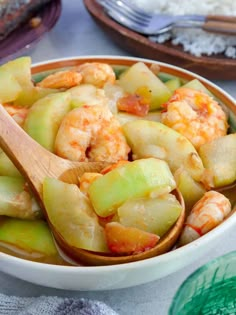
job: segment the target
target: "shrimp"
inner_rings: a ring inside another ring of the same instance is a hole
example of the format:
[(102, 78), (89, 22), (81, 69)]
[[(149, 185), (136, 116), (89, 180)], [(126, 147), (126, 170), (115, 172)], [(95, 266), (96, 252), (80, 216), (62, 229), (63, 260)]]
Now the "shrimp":
[(202, 144), (212, 141), (210, 140), (226, 135), (228, 127), (227, 120), (227, 116), (219, 104), (208, 95), (206, 93), (188, 88), (183, 88), (183, 87), (176, 90), (174, 94), (166, 104), (166, 111), (163, 112), (161, 116), (162, 123), (172, 128), (183, 135), (190, 140), (197, 150)]
[(216, 191), (211, 190), (205, 193), (201, 199), (195, 204), (186, 220), (185, 226), (180, 237), (180, 245), (184, 245), (191, 242), (196, 239), (205, 234), (214, 228), (221, 223), (224, 219), (231, 211), (231, 204), (229, 200), (222, 194)]
[(22, 127), (26, 118), (28, 113), (28, 109), (24, 107), (22, 107), (11, 105), (5, 104), (4, 107), (11, 117)]
[(92, 105), (94, 106), (84, 106), (80, 108), (77, 108), (69, 112), (64, 118), (59, 128), (55, 142), (55, 153), (64, 158), (76, 161), (100, 161), (115, 162), (121, 160), (127, 160), (130, 149), (122, 132), (120, 123), (112, 114), (107, 107)]
[(82, 75), (82, 83), (89, 83), (101, 88), (104, 87), (104, 84), (110, 82), (108, 83), (114, 84), (116, 79), (115, 73), (114, 72), (111, 66), (105, 63), (92, 62), (90, 63), (85, 63), (81, 65), (76, 68), (78, 72)]
[(62, 89), (67, 89), (76, 86), (80, 84), (82, 80), (82, 75), (76, 71), (72, 71), (68, 70), (70, 71), (62, 71), (56, 72), (48, 76), (41, 81), (42, 82), (37, 83), (37, 86), (45, 88), (59, 89), (64, 88)]
[(104, 63), (99, 63), (94, 62), (90, 63), (85, 63), (73, 68), (69, 70), (56, 72), (48, 76), (36, 85), (45, 88), (53, 88), (58, 89), (62, 88), (67, 89), (81, 84), (82, 83), (88, 83), (100, 88), (104, 87), (104, 84), (108, 82), (114, 84), (116, 79), (115, 74), (111, 66)]

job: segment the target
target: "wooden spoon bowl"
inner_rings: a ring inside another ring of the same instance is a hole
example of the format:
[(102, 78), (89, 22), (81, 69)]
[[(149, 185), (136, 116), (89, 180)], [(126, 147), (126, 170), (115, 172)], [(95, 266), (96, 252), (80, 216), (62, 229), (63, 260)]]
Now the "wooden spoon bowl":
[(176, 190), (173, 192), (182, 206), (182, 212), (176, 223), (154, 248), (135, 255), (119, 256), (104, 255), (74, 247), (68, 244), (64, 238), (60, 234), (49, 220), (43, 201), (42, 188), (43, 182), (46, 177), (56, 178), (69, 183), (78, 183), (78, 178), (85, 172), (99, 172), (109, 164), (106, 162), (74, 162), (63, 159), (53, 154), (45, 149), (24, 132), (10, 116), (6, 111), (2, 105), (0, 105), (0, 146), (5, 152), (26, 179), (30, 186), (36, 198), (40, 205), (57, 243), (64, 253), (70, 257), (76, 262), (88, 265), (106, 265), (126, 263), (141, 260), (162, 254), (170, 250), (176, 242), (182, 230), (185, 217), (185, 212), (184, 201), (179, 191)]

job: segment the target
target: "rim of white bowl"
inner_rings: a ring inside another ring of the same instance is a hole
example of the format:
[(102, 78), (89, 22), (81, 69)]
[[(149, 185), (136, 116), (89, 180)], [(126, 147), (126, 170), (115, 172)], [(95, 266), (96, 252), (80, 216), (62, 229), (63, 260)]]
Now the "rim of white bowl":
[[(37, 270), (58, 271), (66, 273), (77, 273), (81, 271), (84, 273), (92, 273), (109, 272), (127, 270), (139, 267), (139, 269), (154, 266), (157, 262), (164, 263), (173, 260), (173, 261), (184, 253), (184, 255), (194, 255), (198, 247), (201, 247), (228, 231), (230, 231), (236, 223), (236, 213), (233, 213), (228, 219), (221, 223), (221, 224), (198, 239), (184, 246), (158, 256), (138, 261), (123, 264), (100, 266), (67, 266), (50, 264), (31, 261), (13, 256), (1, 252), (0, 255), (6, 259), (17, 262), (23, 266)], [(114, 56), (104, 55), (89, 55), (87, 56), (75, 56), (53, 59), (43, 62), (33, 63), (32, 66), (33, 67), (49, 64), (53, 62), (88, 59), (109, 59), (114, 60), (114, 59), (146, 62), (150, 63), (150, 62), (165, 66), (174, 69), (179, 70), (196, 78), (206, 83), (216, 89), (230, 100), (236, 104), (234, 98), (218, 86), (207, 79), (195, 73), (170, 64), (150, 59), (135, 57), (131, 57), (115, 55)]]

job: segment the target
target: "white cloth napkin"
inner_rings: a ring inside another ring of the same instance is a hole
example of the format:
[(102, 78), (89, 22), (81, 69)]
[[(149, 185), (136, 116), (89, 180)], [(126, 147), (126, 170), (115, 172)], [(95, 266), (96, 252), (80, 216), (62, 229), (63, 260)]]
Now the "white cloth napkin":
[(86, 299), (76, 298), (64, 298), (53, 296), (50, 297), (44, 296), (28, 298), (22, 297), (8, 296), (0, 293), (0, 315), (119, 315), (107, 305), (103, 302)]

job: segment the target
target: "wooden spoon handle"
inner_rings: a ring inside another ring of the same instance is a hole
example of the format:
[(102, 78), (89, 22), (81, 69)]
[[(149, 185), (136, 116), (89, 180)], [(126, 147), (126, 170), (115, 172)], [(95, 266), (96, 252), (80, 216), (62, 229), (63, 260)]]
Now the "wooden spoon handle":
[(6, 111), (0, 103), (0, 146), (16, 166), (22, 174), (36, 189), (39, 193), (41, 190), (41, 186), (44, 179), (50, 168), (50, 164), (52, 164), (51, 158), (54, 158), (54, 156), (35, 141), (16, 123)]
[(212, 32), (227, 35), (236, 35), (236, 23), (231, 23), (219, 21), (208, 20), (203, 24), (202, 29), (208, 32)]
[(219, 21), (229, 23), (236, 23), (236, 16), (232, 16), (218, 15), (207, 15), (206, 17), (206, 21)]

